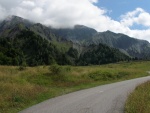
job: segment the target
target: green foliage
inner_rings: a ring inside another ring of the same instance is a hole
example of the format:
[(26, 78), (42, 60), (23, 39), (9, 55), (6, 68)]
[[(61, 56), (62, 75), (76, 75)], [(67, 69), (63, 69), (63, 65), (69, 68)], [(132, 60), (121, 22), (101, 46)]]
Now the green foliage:
[(55, 81), (65, 81), (66, 79), (66, 75), (65, 77), (66, 70), (62, 67), (58, 65), (54, 64), (56, 65), (49, 66), (51, 67), (49, 68), (51, 72), (51, 74), (50, 74), (52, 79)]
[(82, 53), (79, 57), (79, 54), (77, 50), (72, 47), (68, 49), (69, 50), (65, 52), (60, 49), (54, 45), (54, 44), (31, 31), (29, 30), (23, 30), (14, 38), (7, 37), (5, 38), (0, 38), (0, 64), (3, 65), (13, 65), (22, 66), (23, 61), (24, 63), (25, 61), (26, 65), (32, 66), (45, 65), (51, 65), (55, 64), (64, 65), (96, 65), (110, 63), (127, 60), (129, 60), (129, 57), (125, 55), (118, 50), (113, 48), (111, 48), (105, 45), (99, 44), (98, 46), (96, 45), (91, 45), (87, 47), (84, 48), (86, 48), (84, 53)]
[(68, 66), (64, 69), (68, 72), (72, 71), (71, 70), (71, 67), (69, 66)]
[(88, 76), (92, 79), (96, 81), (106, 81), (115, 80), (119, 79), (126, 78), (130, 75), (130, 72), (122, 71), (114, 71), (116, 72), (112, 71), (97, 71), (95, 72), (89, 73)]
[(61, 81), (62, 82), (67, 80), (67, 76), (66, 75), (71, 72), (71, 68), (72, 67), (68, 66), (63, 67), (56, 64), (55, 65), (51, 65), (49, 68), (50, 72), (50, 77), (55, 81)]
[(78, 51), (75, 49), (71, 47), (68, 51), (67, 54), (73, 58), (77, 59), (78, 57)]
[(129, 56), (126, 55), (122, 53), (117, 49), (108, 47), (108, 46), (101, 44), (99, 44), (99, 46), (94, 45), (90, 45), (88, 50), (80, 56), (79, 65), (98, 65), (103, 64), (112, 63), (120, 61), (130, 60)]
[(26, 69), (27, 65), (26, 62), (22, 62), (22, 65), (19, 66), (19, 70), (21, 71)]
[(62, 71), (62, 67), (58, 65), (54, 64), (56, 65), (49, 66), (51, 67), (49, 68), (52, 74), (55, 75), (59, 75)]
[(51, 43), (47, 40), (42, 38), (41, 36), (37, 35), (33, 32), (29, 30), (24, 30), (12, 40), (10, 37), (6, 38), (0, 38), (0, 50), (1, 48), (0, 55), (0, 64), (3, 65), (22, 65), (23, 62), (26, 62), (26, 65), (32, 66), (43, 65), (47, 65), (54, 64), (56, 63), (62, 65), (69, 64), (73, 64), (75, 63), (71, 61), (71, 55), (70, 57), (68, 53), (63, 53), (59, 50), (58, 50), (56, 46)]
[(117, 76), (118, 80), (120, 78), (124, 78), (128, 76), (130, 73), (126, 71), (120, 71), (122, 72), (118, 72), (116, 76)]
[(25, 67), (21, 66), (19, 66), (19, 70), (21, 71), (27, 69)]
[(0, 38), (0, 51), (1, 49), (0, 54), (0, 64), (3, 65), (17, 65), (21, 64), (21, 62), (23, 55), (19, 49), (14, 47), (12, 43), (11, 44), (12, 40), (13, 39), (5, 38)]

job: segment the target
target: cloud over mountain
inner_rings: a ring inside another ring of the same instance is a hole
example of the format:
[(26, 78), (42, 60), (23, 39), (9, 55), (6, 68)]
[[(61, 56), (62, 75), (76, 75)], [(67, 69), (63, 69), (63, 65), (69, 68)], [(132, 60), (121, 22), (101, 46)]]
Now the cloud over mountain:
[(77, 24), (80, 24), (88, 26), (94, 28), (99, 31), (103, 31), (110, 30), (114, 32), (117, 32), (127, 34), (130, 36), (142, 39), (145, 39), (150, 41), (149, 36), (150, 38), (150, 29), (148, 28), (145, 30), (132, 30), (131, 27), (135, 24), (139, 24), (148, 27), (150, 27), (150, 23), (149, 21), (150, 17), (149, 13), (140, 8), (135, 9), (135, 11), (127, 12), (125, 15), (121, 16), (121, 20), (117, 21), (112, 19), (107, 14), (107, 10), (106, 10), (95, 5), (99, 1), (97, 0), (1, 0), (0, 3), (0, 11), (1, 17), (0, 15), (0, 20), (2, 20), (9, 15), (17, 15), (35, 22), (38, 22), (46, 25), (50, 25), (56, 28), (72, 27)]

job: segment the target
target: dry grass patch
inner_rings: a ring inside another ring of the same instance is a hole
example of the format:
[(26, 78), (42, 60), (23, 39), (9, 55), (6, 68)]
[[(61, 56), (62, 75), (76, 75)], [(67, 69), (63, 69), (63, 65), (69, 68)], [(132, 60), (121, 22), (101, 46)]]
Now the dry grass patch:
[[(16, 113), (21, 110), (34, 104), (36, 104), (50, 98), (60, 95), (75, 91), (82, 89), (88, 88), (103, 84), (110, 83), (118, 81), (125, 80), (148, 75), (147, 71), (150, 71), (150, 62), (122, 62), (124, 63), (111, 64), (96, 66), (55, 66), (44, 66), (32, 67), (28, 67), (24, 70), (19, 71), (19, 67), (9, 66), (0, 66), (0, 113)], [(55, 72), (55, 69), (60, 69), (60, 73)], [(54, 70), (50, 69), (54, 68)]]
[(150, 81), (147, 82), (142, 84), (137, 87), (136, 88), (133, 93), (130, 94), (126, 103), (125, 109), (125, 113), (149, 113), (150, 111)]

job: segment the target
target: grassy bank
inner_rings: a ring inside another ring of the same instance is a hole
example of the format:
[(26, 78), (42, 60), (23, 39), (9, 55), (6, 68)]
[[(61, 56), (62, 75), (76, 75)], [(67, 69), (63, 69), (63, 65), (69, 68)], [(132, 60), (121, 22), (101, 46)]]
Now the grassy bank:
[(147, 82), (142, 84), (137, 87), (136, 88), (133, 93), (132, 92), (128, 98), (127, 102), (126, 103), (125, 109), (125, 113), (149, 113), (150, 111), (150, 81)]
[(38, 103), (42, 101), (53, 97), (82, 89), (113, 82), (125, 80), (144, 76), (148, 75), (147, 71), (149, 71), (150, 69), (150, 62), (130, 62), (126, 63), (122, 63), (112, 64), (97, 66), (56, 66), (58, 65), (52, 66), (44, 66), (32, 67), (28, 67), (24, 70), (19, 70), (19, 67), (1, 66), (0, 67), (0, 113), (15, 113), (34, 104)]

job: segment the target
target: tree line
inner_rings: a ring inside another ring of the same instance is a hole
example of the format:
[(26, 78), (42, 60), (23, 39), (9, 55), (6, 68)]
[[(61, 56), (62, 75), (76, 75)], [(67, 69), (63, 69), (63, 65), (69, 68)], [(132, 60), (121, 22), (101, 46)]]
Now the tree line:
[(0, 65), (18, 65), (16, 66), (25, 65), (29, 66), (46, 65), (56, 64), (63, 65), (89, 65), (91, 64), (96, 65), (121, 61), (127, 60), (131, 59), (126, 55), (122, 53), (117, 49), (111, 48), (105, 45), (101, 44), (100, 43), (97, 47), (96, 45), (92, 45), (88, 46), (86, 50), (80, 55), (77, 54), (79, 54), (77, 50), (72, 47), (67, 50), (69, 51), (64, 52), (57, 48), (57, 46), (52, 43), (46, 39), (45, 39), (40, 36), (29, 30), (22, 30), (15, 38), (7, 37), (3, 38), (2, 36), (0, 39)]

